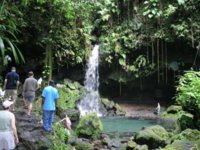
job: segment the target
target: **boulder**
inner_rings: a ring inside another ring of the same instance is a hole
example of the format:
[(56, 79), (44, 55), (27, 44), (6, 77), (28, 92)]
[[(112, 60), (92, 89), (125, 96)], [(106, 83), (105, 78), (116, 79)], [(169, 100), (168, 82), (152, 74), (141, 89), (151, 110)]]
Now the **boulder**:
[(195, 129), (187, 129), (183, 131), (177, 135), (175, 135), (170, 139), (173, 141), (177, 140), (181, 140), (185, 139), (191, 141), (196, 141), (200, 140), (200, 131)]
[(75, 132), (77, 133), (78, 137), (89, 138), (95, 139), (99, 138), (103, 131), (103, 125), (100, 119), (97, 115), (96, 113), (89, 113), (87, 114), (81, 118), (78, 124)]
[(129, 141), (127, 144), (127, 146), (126, 150), (133, 150), (137, 147), (137, 143), (133, 141)]
[(102, 98), (101, 101), (103, 105), (104, 105), (107, 110), (115, 108), (114, 107), (115, 103), (114, 102), (109, 100), (106, 98)]
[(161, 149), (162, 150), (199, 150), (200, 146), (200, 142), (199, 140), (198, 144), (194, 142), (186, 140), (177, 140), (171, 144), (166, 146), (165, 148)]
[(174, 135), (171, 139), (171, 144), (168, 145), (164, 148), (161, 150), (170, 150), (174, 149), (181, 150), (189, 149), (198, 150), (199, 147), (200, 149), (200, 131), (195, 129), (196, 130), (189, 129), (187, 129), (183, 131), (177, 135)]
[(166, 141), (169, 139), (169, 135), (167, 131), (161, 126), (160, 125), (156, 125), (154, 126), (153, 126), (146, 128), (143, 130), (142, 130), (135, 135), (135, 140), (137, 143), (142, 145), (143, 144), (147, 144), (150, 149), (161, 147), (164, 147), (166, 145)]
[(116, 103), (115, 103), (112, 101), (106, 98), (101, 98), (101, 109), (104, 113), (103, 114), (107, 116), (125, 116), (125, 111)]
[(172, 105), (168, 107), (166, 111), (167, 113), (171, 114), (175, 114), (181, 111), (182, 111), (182, 107), (177, 105)]
[(74, 143), (74, 145), (75, 149), (78, 150), (94, 150), (94, 148), (93, 144), (90, 143), (86, 141), (78, 140)]
[(170, 150), (174, 149), (181, 150), (189, 149), (198, 150), (199, 147), (200, 149), (200, 131), (195, 129), (196, 130), (189, 129), (187, 129), (183, 131), (179, 134), (178, 135), (174, 135), (171, 139), (171, 141), (172, 143), (168, 145), (164, 148), (161, 150)]
[(194, 128), (194, 126), (193, 115), (189, 113), (184, 113), (186, 114), (182, 114), (180, 118), (179, 117), (177, 121), (179, 126), (181, 130), (182, 131), (188, 128)]
[(148, 146), (146, 145), (139, 145), (133, 141), (129, 141), (127, 144), (127, 146), (126, 150), (148, 150)]

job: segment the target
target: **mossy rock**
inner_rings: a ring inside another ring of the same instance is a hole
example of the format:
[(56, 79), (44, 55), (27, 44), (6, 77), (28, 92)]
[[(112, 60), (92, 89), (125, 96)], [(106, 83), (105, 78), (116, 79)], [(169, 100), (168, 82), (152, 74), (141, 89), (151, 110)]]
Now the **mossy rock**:
[(176, 105), (172, 105), (168, 107), (166, 111), (168, 114), (176, 114), (181, 111), (183, 110), (181, 106)]
[(194, 142), (195, 141), (183, 140), (177, 140), (171, 144), (166, 146), (165, 148), (161, 149), (162, 150), (199, 150), (200, 148), (200, 141)]
[(77, 132), (78, 137), (89, 138), (95, 139), (99, 138), (103, 131), (103, 125), (100, 119), (97, 115), (96, 113), (89, 113), (87, 114), (81, 118), (78, 124), (76, 130), (76, 134)]
[(90, 143), (85, 141), (79, 141), (81, 140), (77, 141), (76, 140), (74, 147), (75, 145), (75, 149), (78, 150), (94, 150), (94, 146)]
[(172, 141), (179, 140), (184, 140), (185, 139), (191, 141), (196, 141), (200, 140), (200, 131), (195, 129), (187, 129), (183, 131), (179, 134), (178, 135), (174, 135), (171, 139)]
[(182, 114), (180, 118), (176, 121), (178, 121), (178, 124), (181, 130), (182, 131), (188, 128), (190, 128), (194, 129), (194, 123), (193, 118), (194, 118), (192, 114), (188, 113), (184, 113), (186, 114)]
[(109, 100), (106, 98), (102, 98), (101, 100), (102, 104), (107, 108), (105, 109), (113, 109), (115, 105), (115, 103), (114, 102)]
[(178, 134), (173, 136), (171, 139), (172, 144), (168, 145), (164, 148), (161, 150), (189, 150), (187, 149), (199, 150), (200, 148), (200, 131), (195, 129), (187, 129)]
[(153, 126), (146, 128), (143, 130), (142, 130), (135, 135), (135, 140), (137, 143), (142, 145), (143, 144), (147, 144), (150, 149), (161, 147), (164, 147), (166, 145), (166, 141), (169, 139), (169, 135), (167, 131), (161, 126), (160, 125), (156, 125), (154, 126)]
[(126, 112), (117, 104), (114, 105), (116, 106), (114, 106), (116, 110), (116, 115), (119, 116), (125, 116)]
[(139, 145), (135, 142), (134, 141), (130, 141), (127, 143), (127, 147), (126, 150), (148, 150), (148, 146), (146, 145)]
[(127, 146), (126, 150), (133, 150), (137, 147), (137, 143), (133, 141), (129, 141), (127, 144)]

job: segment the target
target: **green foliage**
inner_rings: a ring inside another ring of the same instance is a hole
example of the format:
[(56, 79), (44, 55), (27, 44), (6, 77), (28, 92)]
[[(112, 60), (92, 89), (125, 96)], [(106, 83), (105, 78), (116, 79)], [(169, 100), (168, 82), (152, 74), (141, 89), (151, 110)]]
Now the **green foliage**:
[(60, 107), (65, 110), (69, 108), (75, 108), (76, 104), (82, 95), (83, 93), (83, 87), (77, 82), (72, 83), (71, 81), (65, 80), (64, 83), (63, 87), (59, 88), (58, 89), (60, 97), (59, 100), (58, 104), (59, 106)]
[(17, 18), (16, 20), (16, 16), (20, 15), (20, 13), (17, 7), (15, 7), (12, 3), (10, 7), (9, 4), (7, 1), (3, 0), (4, 1), (0, 2), (0, 39), (0, 51), (1, 55), (0, 58), (0, 62), (4, 65), (8, 65), (8, 63), (12, 61), (13, 58), (17, 64), (18, 63), (24, 62), (24, 58), (20, 50), (17, 48), (16, 43), (20, 42), (17, 36), (18, 31), (17, 27), (20, 23), (20, 22)]
[(54, 127), (54, 132), (51, 136), (51, 141), (52, 143), (50, 147), (50, 150), (71, 150), (71, 146), (67, 144), (69, 139), (69, 135), (67, 131), (65, 130), (61, 124), (57, 123), (58, 124), (54, 124), (53, 129)]
[(87, 114), (81, 118), (78, 124), (76, 129), (76, 133), (78, 136), (79, 137), (91, 138), (95, 139), (99, 138), (101, 134), (103, 131), (103, 125), (100, 119), (97, 115), (96, 113), (89, 113)]
[(200, 109), (200, 72), (190, 71), (189, 71), (184, 74), (184, 75), (180, 77), (177, 88), (175, 89), (177, 90), (176, 99), (177, 103), (181, 105), (183, 108), (185, 110), (193, 114), (198, 114)]

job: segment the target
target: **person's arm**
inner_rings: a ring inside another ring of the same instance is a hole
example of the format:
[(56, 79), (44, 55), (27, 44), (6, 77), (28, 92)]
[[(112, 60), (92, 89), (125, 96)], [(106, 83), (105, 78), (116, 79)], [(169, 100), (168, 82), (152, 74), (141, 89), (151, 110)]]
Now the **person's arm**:
[(45, 99), (46, 98), (42, 96), (42, 101), (41, 106), (43, 106)]
[(15, 117), (13, 113), (11, 119), (11, 124), (14, 136), (15, 140), (15, 143), (18, 144), (19, 142), (17, 131), (15, 123)]
[(27, 85), (26, 81), (26, 79), (23, 85), (23, 92), (27, 91), (26, 90), (26, 83)]
[(16, 81), (16, 88), (18, 89), (20, 82), (19, 76), (18, 74)]
[(7, 79), (4, 80), (4, 86), (3, 88), (5, 91), (7, 83)]

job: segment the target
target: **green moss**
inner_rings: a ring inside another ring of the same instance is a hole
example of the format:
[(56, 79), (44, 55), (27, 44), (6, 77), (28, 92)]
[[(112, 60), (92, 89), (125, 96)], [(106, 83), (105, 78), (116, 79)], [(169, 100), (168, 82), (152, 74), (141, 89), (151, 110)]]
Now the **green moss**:
[(76, 104), (80, 99), (80, 98), (82, 95), (84, 91), (83, 85), (82, 87), (78, 82), (73, 82), (69, 80), (65, 80), (64, 83), (64, 85), (62, 87), (58, 88), (59, 93), (60, 97), (58, 103), (59, 107), (60, 107), (65, 110), (69, 108), (75, 108)]
[(99, 138), (101, 134), (103, 131), (103, 125), (101, 121), (97, 115), (96, 113), (88, 113), (87, 115), (83, 116), (80, 120), (76, 129), (76, 132), (79, 137), (91, 138), (95, 139)]
[(75, 143), (75, 146), (76, 150), (94, 150), (93, 145), (87, 142), (81, 141), (79, 141)]
[(185, 111), (183, 111), (182, 107), (177, 105), (172, 105), (168, 107), (166, 111), (162, 112), (162, 114), (163, 118), (168, 119), (176, 119), (176, 120), (182, 116), (182, 114), (185, 114)]
[(200, 141), (194, 142), (195, 141), (182, 140), (178, 140), (172, 143), (173, 144), (168, 145), (164, 148), (161, 150), (184, 150), (188, 149), (195, 150), (199, 150), (200, 146)]
[(157, 126), (152, 126), (145, 129), (136, 134), (135, 139), (135, 141), (139, 144), (146, 144), (150, 147), (148, 148), (156, 148), (160, 146), (161, 146), (161, 147), (166, 145), (166, 140), (170, 139), (169, 138), (169, 134), (168, 133), (162, 126), (156, 125)]
[(133, 150), (137, 147), (137, 143), (136, 143), (133, 141), (129, 141), (127, 144), (127, 150)]
[(184, 113), (186, 114), (182, 114), (182, 115), (178, 120), (178, 124), (181, 130), (184, 130), (188, 128), (194, 128), (193, 115), (189, 113)]
[(175, 135), (172, 137), (172, 141), (179, 140), (187, 139), (187, 140), (191, 141), (195, 141), (200, 140), (200, 131), (195, 129), (187, 129), (183, 131), (179, 134)]

